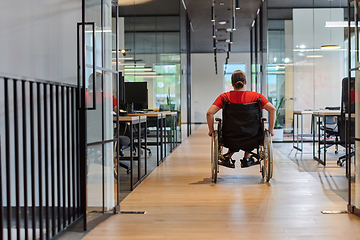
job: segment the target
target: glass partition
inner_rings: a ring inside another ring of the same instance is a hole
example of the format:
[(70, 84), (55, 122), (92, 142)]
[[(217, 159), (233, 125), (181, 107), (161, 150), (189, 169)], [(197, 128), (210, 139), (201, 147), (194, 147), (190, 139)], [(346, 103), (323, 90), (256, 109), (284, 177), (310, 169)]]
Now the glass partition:
[[(134, 110), (141, 114), (151, 112), (169, 111), (176, 112), (175, 127), (171, 122), (168, 115), (163, 129), (168, 141), (175, 141), (176, 143), (181, 141), (181, 128), (179, 122), (181, 107), (181, 65), (180, 46), (181, 42), (180, 25), (180, 7), (183, 4), (178, 0), (169, 0), (169, 8), (163, 13), (163, 9), (154, 1), (139, 2), (135, 0), (119, 3), (119, 17), (123, 22), (120, 38), (119, 51), (120, 55), (119, 62), (119, 70), (123, 73), (125, 82), (147, 82), (148, 98), (147, 106), (143, 105), (138, 105)], [(157, 148), (152, 143), (148, 148), (148, 150), (142, 149), (139, 154), (153, 153), (148, 156), (147, 172), (149, 173), (157, 167)], [(122, 190), (122, 199), (131, 190), (130, 181), (125, 170), (123, 168), (120, 172), (120, 187)], [(148, 117), (148, 142), (153, 143), (157, 128), (156, 121), (153, 117)], [(138, 178), (137, 174), (139, 166), (136, 164), (132, 170), (133, 177)], [(126, 100), (126, 91), (124, 104), (118, 106), (124, 111), (128, 110)], [(166, 149), (166, 155), (170, 154), (169, 144)], [(140, 165), (142, 173), (144, 165)], [(172, 132), (171, 128), (175, 129), (176, 133)], [(136, 182), (134, 178), (132, 182)]]
[[(292, 12), (283, 20), (268, 19), (268, 63), (266, 67), (267, 79), (267, 92), (269, 99), (278, 110), (277, 115), (277, 127), (282, 130), (284, 138), (275, 140), (292, 140), (293, 124), (293, 111), (320, 110), (327, 108), (340, 108), (341, 96), (341, 80), (348, 75), (346, 71), (347, 65), (347, 35), (343, 24), (346, 19), (346, 1), (327, 1), (313, 0), (311, 4), (305, 8), (299, 8), (285, 9)], [(305, 120), (303, 129), (304, 133), (302, 137), (309, 139), (311, 130), (310, 119)]]

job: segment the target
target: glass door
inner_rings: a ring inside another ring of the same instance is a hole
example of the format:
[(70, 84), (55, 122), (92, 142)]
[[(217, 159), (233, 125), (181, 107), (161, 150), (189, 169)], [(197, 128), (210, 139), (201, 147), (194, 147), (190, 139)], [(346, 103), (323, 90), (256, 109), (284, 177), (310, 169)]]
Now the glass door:
[[(346, 161), (349, 192), (348, 201), (348, 211), (360, 216), (360, 160), (360, 153), (359, 149), (360, 145), (360, 122), (357, 120), (360, 119), (360, 103), (355, 99), (359, 99), (360, 82), (359, 37), (360, 37), (358, 25), (360, 4), (356, 1), (348, 3), (348, 13), (351, 14), (351, 11), (354, 11), (354, 16), (355, 28), (350, 27), (348, 36), (349, 46), (348, 52), (349, 60), (348, 58), (349, 74), (350, 78), (347, 83), (348, 98), (346, 102), (345, 114), (346, 124)], [(348, 25), (352, 19), (349, 16)], [(351, 133), (355, 132), (355, 136)]]
[(84, 189), (83, 191), (85, 198), (82, 202), (85, 219), (84, 220), (84, 228), (88, 229), (93, 220), (107, 213), (114, 212), (115, 207), (119, 205), (116, 174), (114, 174), (115, 157), (117, 157), (116, 144), (117, 135), (114, 130), (113, 114), (117, 107), (118, 77), (117, 26), (118, 12), (118, 0), (91, 0), (89, 1), (83, 1), (83, 21), (78, 24), (79, 54), (79, 86), (82, 91), (80, 105), (80, 121), (83, 132), (80, 132), (82, 140), (86, 142), (86, 145), (80, 146), (85, 148), (82, 158), (83, 166), (82, 176)]

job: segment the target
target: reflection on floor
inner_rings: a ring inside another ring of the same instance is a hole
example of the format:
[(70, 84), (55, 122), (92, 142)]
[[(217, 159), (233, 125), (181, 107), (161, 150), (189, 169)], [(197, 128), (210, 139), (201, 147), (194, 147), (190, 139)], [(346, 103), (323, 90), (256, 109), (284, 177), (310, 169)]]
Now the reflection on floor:
[(293, 149), (293, 143), (274, 143), (274, 147), (277, 149), (295, 163), (297, 164), (299, 171), (304, 171), (308, 173), (320, 182), (322, 183), (325, 188), (330, 189), (346, 201), (348, 200), (348, 180), (345, 173), (345, 167), (340, 167), (336, 164), (339, 157), (345, 155), (345, 149), (339, 145), (339, 152), (335, 155), (335, 146), (328, 148), (327, 151), (326, 166), (324, 166), (313, 159), (312, 148), (312, 143), (304, 143), (304, 149), (303, 154), (295, 149)]

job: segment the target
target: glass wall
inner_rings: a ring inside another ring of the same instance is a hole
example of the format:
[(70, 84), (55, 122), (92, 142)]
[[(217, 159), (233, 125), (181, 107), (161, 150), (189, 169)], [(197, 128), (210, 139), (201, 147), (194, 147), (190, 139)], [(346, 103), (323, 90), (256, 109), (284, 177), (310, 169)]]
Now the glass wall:
[[(272, 16), (268, 21), (268, 63), (266, 67), (267, 79), (267, 92), (269, 99), (277, 109), (278, 123), (277, 127), (283, 129), (285, 136), (292, 134), (293, 128), (293, 111), (314, 110), (320, 110), (329, 107), (341, 107), (341, 80), (348, 75), (346, 71), (347, 67), (347, 31), (343, 24), (347, 21), (346, 1), (322, 1), (314, 0), (308, 6), (300, 8), (284, 9), (287, 13), (283, 20), (279, 20), (278, 16)], [(304, 121), (304, 134), (310, 134), (311, 129), (310, 121)]]
[[(175, 128), (177, 132), (174, 136), (177, 136), (176, 142), (181, 142), (181, 128), (179, 122), (181, 107), (181, 58), (180, 49), (181, 39), (180, 28), (181, 24), (180, 19), (180, 10), (183, 4), (179, 0), (159, 1), (134, 1), (119, 2), (119, 46), (118, 50), (119, 54), (119, 71), (123, 73), (125, 84), (128, 82), (147, 82), (148, 98), (147, 104), (143, 104), (136, 106), (134, 110), (140, 113), (154, 111), (168, 111), (177, 112)], [(131, 190), (129, 177), (125, 169), (120, 169), (120, 178), (121, 198), (123, 199)], [(147, 172), (149, 173), (156, 168), (157, 164), (156, 154), (157, 152), (156, 146), (152, 145), (148, 147), (153, 154), (148, 156)], [(150, 117), (148, 120), (148, 131), (150, 131), (149, 137), (156, 135), (156, 120)], [(127, 94), (125, 89), (125, 101), (118, 106), (124, 111), (128, 110), (126, 99)], [(165, 129), (170, 129), (170, 118), (167, 117)], [(154, 138), (150, 137), (149, 142), (155, 141)], [(132, 169), (132, 172), (137, 171), (137, 169)], [(166, 8), (162, 5), (167, 4)]]
[[(86, 107), (87, 135), (86, 184), (87, 182), (86, 219), (87, 224), (91, 223), (96, 218), (108, 212), (113, 212), (114, 207), (119, 204), (119, 198), (114, 190), (117, 183), (114, 174), (114, 149), (116, 137), (114, 139), (113, 112), (117, 107), (117, 82), (118, 76), (117, 65), (112, 65), (114, 55), (113, 50), (117, 44), (117, 18), (111, 14), (117, 11), (118, 1), (102, 0), (85, 1), (85, 10), (84, 15), (86, 23), (84, 29), (80, 25), (80, 32), (85, 31), (85, 48), (80, 48), (79, 53), (82, 57), (82, 51), (85, 51), (85, 62), (80, 61), (79, 68), (79, 75), (83, 77), (85, 81), (86, 94), (85, 99)], [(79, 36), (80, 43), (83, 43), (81, 33)]]

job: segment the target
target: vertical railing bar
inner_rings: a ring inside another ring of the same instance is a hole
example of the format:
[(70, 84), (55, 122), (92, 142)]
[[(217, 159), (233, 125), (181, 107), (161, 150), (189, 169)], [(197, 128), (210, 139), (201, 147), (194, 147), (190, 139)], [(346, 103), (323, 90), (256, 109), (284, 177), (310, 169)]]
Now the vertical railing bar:
[(6, 174), (7, 196), (7, 223), (8, 239), (11, 240), (12, 238), (11, 227), (12, 229), (12, 221), (11, 202), (11, 190), (10, 185), (11, 187), (10, 160), (10, 132), (9, 107), (9, 100), (8, 87), (8, 83), (9, 79), (8, 78), (4, 78), (4, 93), (5, 115), (5, 128), (6, 150)]
[(39, 229), (40, 239), (43, 239), (43, 195), (42, 176), (42, 172), (43, 168), (42, 163), (42, 139), (43, 141), (42, 134), (42, 123), (41, 118), (42, 120), (41, 111), (41, 83), (37, 83), (37, 106), (38, 120), (37, 118), (38, 123), (37, 127), (38, 135), (38, 165), (39, 185)]
[(56, 90), (56, 125), (57, 151), (57, 174), (56, 172), (57, 178), (57, 201), (58, 209), (57, 214), (58, 223), (57, 221), (58, 233), (59, 231), (60, 233), (62, 224), (61, 223), (61, 178), (60, 163), (61, 155), (60, 146), (61, 148), (60, 139), (60, 108), (59, 103), (60, 105), (59, 94), (59, 90), (60, 86), (55, 86)]
[(44, 90), (43, 89), (44, 103), (44, 140), (45, 144), (44, 146), (45, 152), (44, 150), (45, 172), (45, 221), (46, 235), (46, 239), (50, 239), (50, 232), (49, 213), (49, 171), (49, 153), (48, 149), (49, 147), (48, 140), (49, 142), (48, 132), (49, 134), (48, 127), (48, 93), (47, 88), (48, 90), (48, 84), (44, 84), (43, 86)]
[(81, 177), (80, 166), (80, 154), (79, 147), (80, 149), (79, 138), (79, 117), (80, 101), (78, 100), (80, 97), (80, 88), (79, 85), (75, 93), (77, 101), (76, 102), (75, 123), (76, 131), (76, 143), (75, 141), (76, 147), (76, 166), (77, 186), (77, 207), (76, 209), (77, 217), (80, 217), (81, 212), (81, 208), (80, 204), (81, 200), (80, 194), (81, 196), (81, 192), (80, 188), (81, 184), (80, 182), (81, 180), (80, 175)]
[(71, 150), (70, 152), (71, 145), (70, 126), (70, 119), (71, 115), (70, 106), (70, 87), (67, 87), (66, 89), (67, 103), (67, 110), (66, 108), (67, 116), (67, 166), (68, 172), (67, 170), (68, 182), (68, 197), (68, 223), (70, 226), (71, 220), (71, 175)]
[[(3, 233), (4, 225), (4, 214), (3, 197), (3, 190), (2, 192), (3, 187), (2, 180), (2, 164), (0, 164), (0, 239), (4, 239)], [(0, 163), (1, 161), (2, 152), (1, 149), (1, 135), (0, 137)], [(26, 234), (26, 231), (25, 232)]]
[(19, 240), (20, 238), (20, 233), (21, 227), (20, 222), (21, 218), (20, 199), (20, 183), (19, 162), (19, 135), (18, 116), (19, 118), (18, 109), (18, 103), (17, 84), (17, 80), (13, 78), (13, 98), (14, 124), (14, 144), (15, 150), (14, 154), (15, 158), (15, 178), (16, 200), (16, 227), (17, 239)]
[(29, 239), (28, 232), (29, 225), (28, 216), (28, 192), (27, 171), (27, 123), (26, 125), (27, 119), (27, 113), (26, 108), (27, 110), (26, 91), (26, 82), (22, 80), (22, 129), (23, 137), (22, 135), (23, 141), (23, 168), (24, 182), (23, 180), (24, 186), (24, 190), (23, 188), (24, 194), (24, 212), (23, 210), (24, 216), (24, 223), (25, 239)]
[(50, 129), (51, 149), (51, 195), (52, 201), (51, 199), (52, 207), (52, 212), (51, 216), (52, 224), (52, 236), (56, 236), (56, 228), (55, 201), (55, 145), (54, 124), (54, 96), (53, 85), (49, 86), (50, 107)]
[(75, 88), (72, 88), (71, 91), (71, 118), (72, 128), (71, 126), (72, 134), (72, 173), (73, 179), (72, 183), (73, 197), (73, 204), (72, 208), (73, 220), (74, 222), (76, 219), (76, 180), (77, 182), (76, 173), (76, 164), (75, 164), (77, 159), (76, 156), (76, 147), (75, 136), (77, 135), (75, 127), (75, 117), (76, 113), (75, 104), (75, 96), (76, 98), (75, 92)]
[(65, 172), (66, 168), (66, 159), (65, 130), (66, 126), (65, 125), (65, 93), (64, 95), (65, 89), (63, 85), (61, 88), (61, 117), (62, 127), (61, 125), (62, 131), (62, 151), (63, 155), (62, 162), (62, 172), (63, 198), (63, 228), (66, 228), (66, 222), (67, 224), (66, 215), (66, 176)]
[[(105, 172), (105, 161), (104, 150), (105, 146), (104, 141), (104, 131), (105, 133), (104, 126), (105, 122), (104, 115), (104, 100), (103, 100), (101, 102), (101, 111), (102, 117), (101, 126), (102, 136), (101, 138), (103, 143), (101, 148), (102, 150), (102, 186), (102, 213), (106, 212), (105, 211), (105, 176), (104, 178)], [(102, 95), (101, 98), (103, 99), (104, 86), (104, 75), (101, 75), (101, 91)], [(95, 96), (96, 94), (97, 93), (93, 94)], [(102, 3), (101, 6), (103, 6)]]
[(34, 132), (35, 134), (34, 127), (34, 95), (33, 90), (34, 92), (33, 82), (30, 82), (30, 134), (31, 140), (30, 138), (31, 144), (31, 148), (30, 146), (31, 152), (31, 179), (32, 199), (32, 235), (33, 239), (36, 239), (36, 207), (35, 186), (35, 153)]

